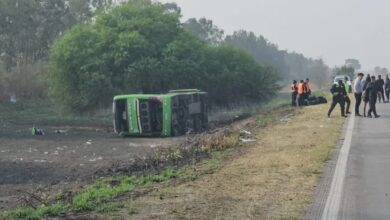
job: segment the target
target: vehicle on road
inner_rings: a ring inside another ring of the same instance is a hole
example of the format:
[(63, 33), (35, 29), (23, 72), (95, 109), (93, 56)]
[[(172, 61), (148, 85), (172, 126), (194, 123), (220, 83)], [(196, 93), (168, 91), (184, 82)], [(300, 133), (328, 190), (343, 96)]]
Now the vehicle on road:
[(178, 136), (190, 133), (196, 133), (206, 130), (208, 125), (207, 93), (196, 89), (189, 89), (185, 90), (173, 90), (166, 94), (136, 94), (115, 96), (113, 102), (114, 128), (116, 133), (122, 136), (159, 136), (163, 137)]
[(344, 82), (345, 81), (345, 77), (349, 78), (348, 79), (347, 83), (348, 83), (350, 89), (348, 90), (351, 90), (347, 92), (351, 93), (352, 91), (352, 81), (351, 77), (350, 77), (347, 75), (339, 75), (335, 76), (335, 77), (333, 81), (333, 84), (338, 84), (338, 81), (341, 80)]
[(350, 86), (352, 81), (351, 78), (347, 75), (339, 75), (335, 76), (335, 77), (333, 81), (334, 84), (338, 84), (338, 81), (341, 80), (344, 82), (345, 81), (345, 77), (349, 78), (348, 79), (348, 83)]

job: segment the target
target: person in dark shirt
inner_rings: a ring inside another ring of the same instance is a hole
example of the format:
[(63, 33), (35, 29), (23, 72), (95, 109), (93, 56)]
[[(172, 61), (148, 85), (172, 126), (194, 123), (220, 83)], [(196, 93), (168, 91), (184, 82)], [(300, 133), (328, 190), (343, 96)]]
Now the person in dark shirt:
[(377, 95), (379, 103), (381, 103), (382, 99), (384, 103), (385, 101), (384, 95), (384, 91), (383, 87), (385, 83), (383, 79), (382, 80), (381, 75), (378, 75), (378, 79), (376, 80), (377, 82), (379, 91), (378, 92), (378, 97)]
[(364, 102), (363, 109), (364, 117), (366, 117), (366, 108), (369, 101), (369, 91), (368, 93), (367, 88), (368, 84), (372, 81), (371, 80), (370, 74), (368, 74), (364, 82), (363, 83), (363, 104)]
[(374, 114), (375, 118), (381, 117), (377, 114), (376, 109), (376, 104), (378, 93), (380, 93), (380, 82), (379, 84), (377, 80), (376, 82), (375, 76), (371, 76), (371, 82), (367, 85), (366, 92), (368, 92), (369, 100), (369, 108), (367, 117), (372, 118), (372, 113)]
[(388, 103), (390, 100), (390, 80), (389, 75), (386, 76), (385, 85), (385, 92), (387, 100)]
[(336, 105), (339, 104), (341, 109), (341, 116), (343, 117), (347, 117), (345, 113), (345, 104), (346, 90), (342, 81), (343, 80), (339, 80), (338, 83), (339, 84), (334, 84), (330, 90), (333, 96), (331, 106), (328, 112), (328, 116), (329, 118), (331, 114)]

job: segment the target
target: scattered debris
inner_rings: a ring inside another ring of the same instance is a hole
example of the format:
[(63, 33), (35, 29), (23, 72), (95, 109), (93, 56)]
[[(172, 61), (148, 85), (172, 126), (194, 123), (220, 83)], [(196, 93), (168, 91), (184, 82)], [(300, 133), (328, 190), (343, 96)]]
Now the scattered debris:
[(252, 133), (246, 130), (241, 130), (240, 132), (240, 136), (251, 135)]
[(279, 120), (282, 122), (291, 122), (292, 119), (290, 118), (294, 115), (293, 114), (289, 114), (287, 115), (286, 115)]
[(42, 129), (38, 129), (40, 128), (33, 127), (32, 130), (32, 135), (36, 136), (40, 136), (45, 135), (44, 130)]
[(137, 145), (133, 143), (130, 142), (129, 145), (131, 147), (136, 147)]
[(54, 133), (59, 134), (65, 134), (69, 131), (67, 130), (55, 130)]
[(88, 140), (85, 144), (87, 145), (91, 145), (92, 144), (92, 140)]
[(245, 143), (248, 142), (254, 142), (257, 140), (255, 139), (248, 139), (240, 137), (240, 141)]

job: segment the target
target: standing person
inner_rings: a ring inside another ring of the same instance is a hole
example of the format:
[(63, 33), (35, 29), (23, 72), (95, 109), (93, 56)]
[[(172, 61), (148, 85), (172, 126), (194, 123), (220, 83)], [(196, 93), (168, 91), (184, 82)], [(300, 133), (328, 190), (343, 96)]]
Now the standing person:
[(385, 92), (388, 104), (390, 101), (390, 80), (389, 75), (386, 75), (385, 86)]
[(379, 86), (380, 84), (376, 81), (375, 76), (371, 76), (371, 81), (367, 86), (366, 91), (366, 93), (368, 89), (369, 97), (369, 108), (368, 112), (367, 117), (372, 118), (372, 113), (374, 114), (375, 118), (381, 117), (377, 114), (376, 109), (376, 103), (378, 94), (380, 89)]
[(294, 107), (297, 106), (297, 100), (298, 90), (297, 81), (295, 80), (293, 80), (293, 82), (291, 86), (292, 107), (293, 105)]
[(363, 83), (362, 80), (364, 76), (364, 74), (359, 72), (358, 77), (355, 81), (354, 86), (354, 93), (356, 101), (355, 106), (355, 115), (358, 116), (362, 116), (359, 112), (360, 105), (362, 100), (363, 87)]
[(306, 93), (307, 97), (305, 98), (309, 98), (309, 96), (310, 96), (312, 92), (311, 88), (311, 84), (309, 78), (306, 78), (306, 82), (305, 80), (306, 86)]
[(347, 104), (346, 110), (346, 114), (351, 114), (351, 112), (349, 110), (351, 102), (349, 97), (348, 94), (350, 91), (350, 86), (348, 82), (349, 82), (348, 77), (345, 77), (344, 86), (346, 92), (345, 95), (345, 101)]
[(372, 81), (371, 80), (370, 74), (368, 74), (364, 82), (363, 83), (363, 104), (364, 102), (363, 109), (364, 117), (366, 117), (366, 108), (369, 101), (369, 91), (367, 89), (368, 84)]
[(305, 87), (304, 82), (302, 79), (298, 85), (298, 104), (299, 106), (303, 106), (304, 105), (305, 93)]
[(378, 92), (378, 100), (380, 104), (381, 102), (382, 99), (384, 103), (385, 102), (384, 95), (384, 91), (383, 87), (385, 82), (384, 81), (381, 77), (381, 75), (378, 75), (378, 80), (377, 78), (376, 82), (378, 86), (379, 91)]
[(341, 116), (343, 117), (347, 117), (345, 113), (345, 108), (344, 110), (345, 104), (346, 91), (343, 83), (341, 79), (340, 81), (339, 79), (338, 84), (334, 84), (330, 90), (333, 96), (331, 106), (328, 112), (328, 116), (329, 118), (331, 114), (336, 105), (339, 104), (341, 109)]

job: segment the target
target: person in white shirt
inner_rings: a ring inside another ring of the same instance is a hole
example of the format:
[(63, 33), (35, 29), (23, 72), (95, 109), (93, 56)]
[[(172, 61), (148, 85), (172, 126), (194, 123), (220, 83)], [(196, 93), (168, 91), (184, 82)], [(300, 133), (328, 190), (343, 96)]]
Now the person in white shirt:
[(358, 77), (355, 81), (354, 88), (354, 93), (356, 102), (355, 105), (355, 115), (358, 116), (362, 116), (359, 112), (360, 105), (362, 100), (363, 88), (363, 84), (362, 80), (364, 76), (364, 74), (362, 73), (358, 73)]

